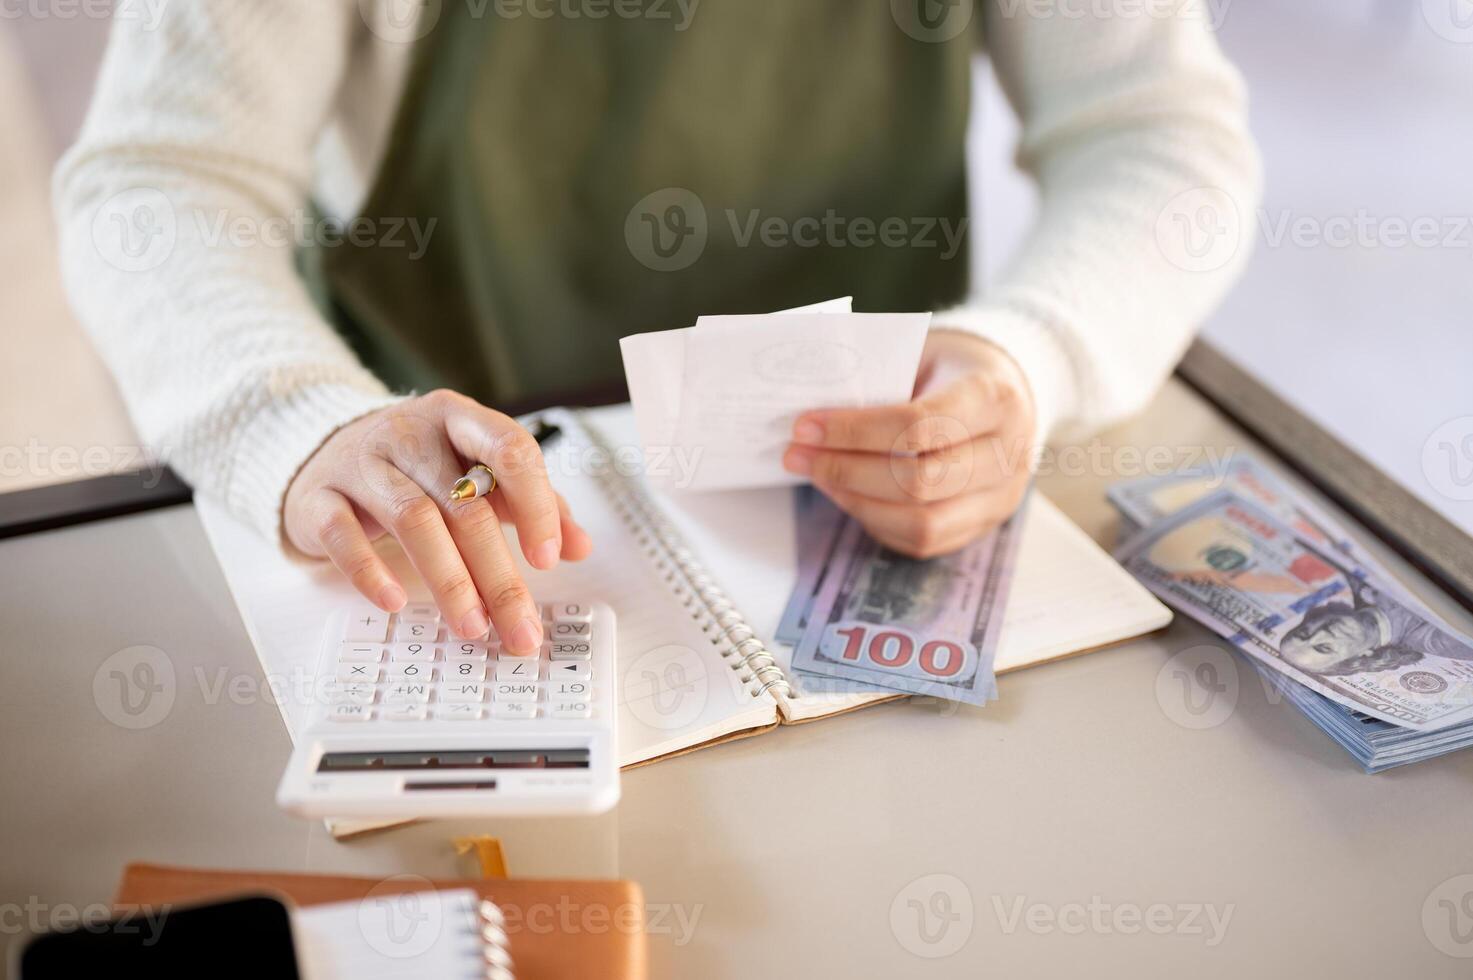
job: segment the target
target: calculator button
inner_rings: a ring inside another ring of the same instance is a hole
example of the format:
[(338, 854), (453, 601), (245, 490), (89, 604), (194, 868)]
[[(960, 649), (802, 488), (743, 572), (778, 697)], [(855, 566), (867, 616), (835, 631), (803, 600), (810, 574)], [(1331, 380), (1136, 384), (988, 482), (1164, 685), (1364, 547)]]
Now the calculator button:
[(539, 667), (540, 661), (534, 657), (503, 657), (496, 660), (495, 674), (497, 681), (535, 681), (539, 679)]
[(400, 623), (438, 624), (440, 617), (438, 609), (433, 603), (409, 603), (399, 613)]
[(375, 698), (375, 685), (367, 683), (348, 683), (334, 685), (331, 689), (331, 697), (334, 704), (356, 704), (363, 705), (372, 704)]
[(455, 703), (440, 705), (436, 711), (436, 718), (446, 720), (479, 720), (483, 715), (483, 710), (480, 705), (467, 703)]
[(554, 719), (587, 719), (591, 717), (591, 704), (587, 701), (554, 702), (550, 708), (550, 716)]
[(434, 669), (430, 664), (419, 662), (402, 663), (390, 664), (386, 671), (386, 678), (398, 682), (408, 681), (417, 682), (428, 682), (434, 678)]
[(418, 662), (423, 663), (432, 662), (435, 658), (435, 647), (432, 643), (418, 642), (395, 643), (391, 649), (391, 659), (396, 662)]
[(403, 703), (401, 702), (422, 703), (428, 702), (430, 695), (430, 689), (428, 683), (418, 682), (400, 682), (387, 687), (385, 694), (386, 702)]
[(539, 685), (534, 682), (519, 681), (507, 682), (497, 681), (494, 690), (495, 701), (514, 701), (533, 702), (537, 700), (538, 696)]
[(483, 681), (486, 677), (486, 666), (483, 662), (468, 661), (452, 661), (445, 664), (442, 669), (442, 678), (448, 681)]
[(345, 643), (339, 648), (339, 663), (378, 663), (383, 659), (384, 647), (375, 644)]
[(552, 610), (551, 621), (555, 623), (592, 623), (592, 608), (588, 603), (562, 602), (549, 604)]
[(549, 647), (550, 658), (554, 661), (578, 660), (585, 661), (592, 660), (591, 643), (585, 640), (572, 640), (562, 641), (554, 640)]
[(396, 624), (394, 631), (395, 639), (399, 641), (413, 641), (434, 642), (438, 635), (439, 627), (438, 623), (409, 622), (402, 620)]
[(372, 719), (372, 709), (364, 705), (350, 704), (339, 704), (331, 707), (327, 716), (330, 721), (337, 722), (365, 722)]
[(535, 703), (523, 702), (496, 702), (491, 707), (491, 715), (492, 719), (509, 720), (522, 720), (533, 719), (537, 716), (538, 708)]
[(572, 679), (589, 680), (591, 676), (591, 666), (587, 661), (566, 660), (549, 664), (548, 675), (552, 680), (568, 680)]
[(440, 684), (438, 691), (438, 698), (443, 703), (483, 703), (486, 689), (484, 684), (477, 682), (459, 682), (454, 681)]
[(381, 714), (384, 719), (391, 721), (422, 721), (428, 717), (428, 707), (423, 704), (405, 702), (385, 705), (381, 710)]
[(559, 681), (548, 683), (549, 698), (554, 701), (585, 701), (590, 699), (592, 695), (591, 684), (583, 680), (573, 680), (569, 681)]
[(351, 642), (383, 643), (387, 640), (389, 625), (389, 614), (371, 606), (360, 605), (354, 607), (348, 616), (343, 639)]
[(339, 665), (336, 675), (336, 680), (341, 683), (375, 683), (378, 679), (380, 669), (377, 664), (367, 663), (347, 663)]
[(474, 641), (465, 641), (448, 644), (445, 648), (446, 656), (450, 659), (473, 660), (486, 661), (489, 652), (488, 647), (484, 642)]
[(553, 642), (570, 639), (579, 639), (586, 640), (591, 637), (591, 623), (586, 622), (555, 622), (550, 629)]

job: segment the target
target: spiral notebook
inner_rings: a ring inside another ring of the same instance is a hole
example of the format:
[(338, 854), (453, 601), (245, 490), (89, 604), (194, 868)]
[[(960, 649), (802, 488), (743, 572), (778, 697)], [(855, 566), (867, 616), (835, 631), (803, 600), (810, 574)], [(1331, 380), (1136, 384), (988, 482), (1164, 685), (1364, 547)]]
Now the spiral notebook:
[[(553, 410), (543, 415), (564, 432), (545, 452), (550, 476), (596, 544), (591, 558), (543, 572), (520, 565), (533, 594), (586, 596), (606, 600), (618, 615), (618, 740), (621, 764), (632, 767), (787, 724), (816, 720), (894, 698), (893, 694), (808, 692), (791, 670), (791, 648), (771, 642), (797, 571), (791, 488), (690, 492), (654, 490), (645, 475), (651, 467), (680, 464), (641, 453), (632, 410), (622, 405), (590, 410)], [(1039, 493), (1030, 498), (995, 668), (1000, 673), (1096, 649), (1166, 625), (1171, 613)], [(330, 613), (356, 597), (350, 585), (328, 564), (291, 558), (207, 499), (195, 503), (268, 679), (311, 674), (322, 624)], [(386, 538), (380, 552), (407, 585), (418, 582), (405, 556)], [(290, 733), (302, 730), (310, 706), (297, 698), (278, 702)], [(332, 833), (342, 837), (387, 824), (333, 820)]]
[(501, 908), (467, 888), (443, 891), (406, 892), (293, 910), (292, 927), (299, 972), (303, 980), (418, 980), (422, 978), (484, 978), (488, 980), (515, 980), (514, 965)]
[[(603, 980), (642, 980), (649, 975), (645, 897), (637, 883), (624, 880), (523, 879), (514, 878), (429, 880), (410, 874), (382, 877), (179, 867), (130, 862), (113, 897), (117, 907), (168, 909), (264, 892), (280, 896), (292, 902), (294, 939), (305, 980), (420, 978), (501, 977), (489, 968), (507, 971), (520, 980), (563, 980), (593, 976)], [(602, 911), (610, 928), (591, 929), (547, 911), (565, 908)]]
[[(547, 452), (550, 471), (580, 520), (601, 545), (587, 562), (562, 566), (550, 573), (529, 572), (534, 591), (545, 580), (552, 591), (604, 596), (619, 614), (620, 713), (618, 738), (624, 766), (643, 764), (734, 737), (758, 734), (777, 725), (811, 721), (896, 698), (896, 694), (811, 692), (791, 669), (791, 648), (771, 642), (793, 583), (796, 561), (791, 488), (702, 492), (653, 490), (643, 472), (658, 463), (635, 452), (639, 443), (627, 405), (555, 414), (567, 436)], [(1092, 650), (1167, 625), (1172, 615), (1045, 497), (1032, 494), (995, 667), (999, 673)], [(599, 458), (613, 461), (605, 467), (588, 465)]]

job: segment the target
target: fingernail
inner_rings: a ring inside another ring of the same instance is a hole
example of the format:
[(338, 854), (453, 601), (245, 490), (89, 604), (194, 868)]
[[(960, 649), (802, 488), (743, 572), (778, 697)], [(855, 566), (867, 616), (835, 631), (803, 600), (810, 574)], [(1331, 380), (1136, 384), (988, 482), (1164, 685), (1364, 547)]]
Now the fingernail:
[(542, 627), (538, 620), (529, 617), (523, 619), (515, 626), (507, 640), (509, 646), (514, 652), (529, 653), (538, 649), (542, 640)]
[(822, 443), (824, 436), (823, 426), (813, 420), (805, 419), (797, 422), (793, 431), (793, 435), (796, 442), (814, 445), (818, 445)]
[(532, 555), (532, 563), (540, 569), (549, 569), (555, 566), (559, 559), (561, 548), (559, 542), (555, 539), (549, 539), (534, 547)]
[(460, 632), (462, 637), (469, 639), (478, 637), (486, 634), (489, 628), (489, 622), (486, 615), (479, 607), (470, 612), (463, 618)]
[(380, 607), (389, 611), (399, 611), (407, 601), (407, 595), (399, 585), (391, 583), (382, 588), (379, 594), (379, 603)]
[(811, 473), (813, 466), (812, 454), (796, 448), (790, 448), (785, 454), (782, 460), (783, 467), (794, 474), (806, 476)]

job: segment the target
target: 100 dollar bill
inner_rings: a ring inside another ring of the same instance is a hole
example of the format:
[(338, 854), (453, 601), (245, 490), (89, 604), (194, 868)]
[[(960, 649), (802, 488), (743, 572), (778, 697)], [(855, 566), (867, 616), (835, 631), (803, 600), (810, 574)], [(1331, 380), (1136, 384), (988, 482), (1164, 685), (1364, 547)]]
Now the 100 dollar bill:
[(870, 538), (856, 522), (847, 522), (817, 579), (822, 582), (809, 608), (806, 625), (794, 652), (793, 665), (799, 672), (814, 673), (906, 693), (924, 694), (978, 705), (997, 697), (993, 665), (1021, 524), (1017, 517), (953, 555), (926, 560), (911, 559), (892, 551)]
[(797, 578), (775, 634), (777, 642), (796, 646), (805, 630), (815, 596), (822, 586), (822, 579), (832, 565), (833, 549), (837, 545), (840, 530), (847, 519), (842, 511), (811, 484), (794, 488), (794, 512), (797, 540)]
[(1183, 508), (1222, 490), (1227, 490), (1269, 511), (1282, 523), (1316, 543), (1332, 547), (1349, 555), (1361, 564), (1368, 564), (1370, 558), (1356, 543), (1349, 533), (1327, 514), (1287, 488), (1285, 484), (1251, 456), (1237, 455), (1231, 460), (1224, 471), (1198, 469), (1118, 483), (1107, 489), (1107, 496), (1121, 513), (1139, 527), (1148, 527)]
[(1428, 732), (1473, 719), (1473, 644), (1405, 602), (1391, 585), (1355, 563), (1351, 557), (1293, 528), (1271, 512), (1230, 492), (1218, 492), (1153, 524), (1124, 545), (1117, 556), (1127, 570), (1167, 603), (1204, 624), (1268, 666), (1341, 704), (1401, 727)]

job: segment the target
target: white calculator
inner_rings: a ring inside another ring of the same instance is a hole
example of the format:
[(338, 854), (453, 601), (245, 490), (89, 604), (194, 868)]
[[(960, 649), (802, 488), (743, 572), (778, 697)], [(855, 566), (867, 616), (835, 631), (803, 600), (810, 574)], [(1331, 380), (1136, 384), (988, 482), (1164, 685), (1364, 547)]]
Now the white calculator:
[(599, 813), (612, 807), (620, 796), (615, 744), (614, 656), (615, 616), (602, 602), (561, 601), (542, 604), (545, 640), (537, 656), (515, 657), (501, 648), (494, 633), (470, 642), (450, 634), (433, 603), (412, 603), (393, 615), (367, 604), (352, 605), (330, 618), (326, 627), (308, 723), (300, 733), (277, 794), (278, 805), (302, 816), (392, 818), (482, 815), (520, 816)]

